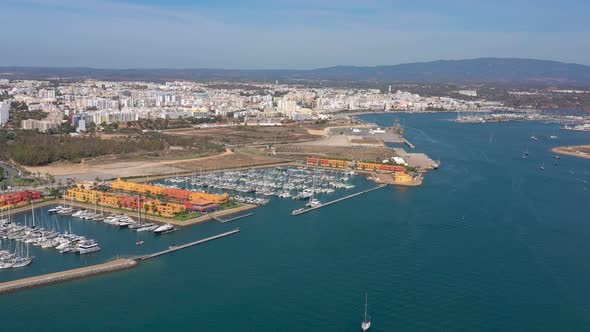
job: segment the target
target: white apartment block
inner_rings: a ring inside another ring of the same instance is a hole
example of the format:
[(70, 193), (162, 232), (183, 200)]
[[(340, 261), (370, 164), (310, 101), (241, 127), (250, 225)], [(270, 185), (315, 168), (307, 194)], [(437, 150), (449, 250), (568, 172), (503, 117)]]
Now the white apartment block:
[(0, 126), (3, 126), (7, 121), (8, 123), (9, 117), (10, 103), (8, 102), (3, 102), (1, 103), (0, 104)]

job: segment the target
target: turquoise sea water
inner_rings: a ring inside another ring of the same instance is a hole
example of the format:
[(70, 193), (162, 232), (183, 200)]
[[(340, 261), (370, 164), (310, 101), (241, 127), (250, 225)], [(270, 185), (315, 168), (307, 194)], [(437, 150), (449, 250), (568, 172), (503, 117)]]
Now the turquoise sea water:
[[(98, 239), (103, 249), (100, 255), (64, 256), (52, 251), (35, 250), (36, 263), (20, 271), (0, 272), (0, 280), (54, 271), (179, 244), (239, 227), (240, 234), (152, 260), (131, 270), (23, 292), (0, 296), (0, 330), (21, 331), (359, 331), (365, 290), (369, 293), (369, 310), (373, 320), (373, 331), (585, 331), (590, 329), (590, 182), (590, 160), (562, 156), (555, 167), (551, 146), (589, 143), (590, 133), (558, 131), (556, 124), (528, 123), (457, 124), (451, 121), (455, 114), (411, 114), (395, 116), (406, 126), (406, 134), (417, 150), (442, 161), (441, 169), (427, 174), (423, 188), (387, 188), (294, 218), (288, 213), (303, 203), (287, 200), (274, 200), (268, 206), (255, 210), (255, 216), (227, 224), (205, 223), (160, 238), (82, 221), (71, 221), (72, 229)], [(383, 125), (393, 123), (394, 115), (366, 115), (363, 119)], [(373, 186), (360, 178), (354, 191)], [(527, 145), (530, 153), (528, 160), (520, 158)], [(139, 237), (147, 243), (141, 247), (134, 246)], [(548, 137), (554, 133), (560, 138), (553, 140)], [(544, 161), (545, 171), (538, 169)], [(529, 138), (533, 133), (539, 140)]]

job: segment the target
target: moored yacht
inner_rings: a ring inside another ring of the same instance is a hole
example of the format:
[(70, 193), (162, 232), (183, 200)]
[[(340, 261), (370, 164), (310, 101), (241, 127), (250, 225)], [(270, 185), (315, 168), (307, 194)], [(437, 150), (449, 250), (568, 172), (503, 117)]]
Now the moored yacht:
[(144, 224), (143, 227), (136, 229), (137, 232), (140, 232), (153, 231), (158, 228), (159, 228), (159, 226), (151, 224), (152, 223), (146, 223), (148, 224)]
[(305, 211), (306, 210), (302, 208), (298, 208), (300, 209), (293, 210), (291, 214), (293, 215), (297, 215)]
[(101, 249), (95, 241), (91, 240), (86, 240), (88, 241), (83, 241), (77, 246), (76, 251), (80, 254), (86, 254), (94, 252), (101, 250)]
[(12, 268), (17, 268), (26, 266), (32, 263), (32, 258), (28, 257), (18, 257), (13, 260)]
[(51, 214), (56, 214), (64, 208), (60, 205), (58, 206), (57, 206), (48, 210), (48, 213)]
[(321, 202), (319, 200), (312, 198), (306, 205), (306, 207), (313, 208), (321, 205)]
[(157, 234), (163, 234), (176, 230), (173, 225), (169, 224), (165, 224), (154, 229), (153, 232)]

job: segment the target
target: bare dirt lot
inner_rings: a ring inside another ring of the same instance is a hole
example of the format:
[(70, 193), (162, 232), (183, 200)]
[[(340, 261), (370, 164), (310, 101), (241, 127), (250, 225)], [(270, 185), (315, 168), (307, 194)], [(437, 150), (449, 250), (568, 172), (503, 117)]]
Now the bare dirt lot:
[(373, 138), (349, 138), (349, 142), (353, 145), (373, 146), (383, 146), (383, 142), (381, 140)]
[[(164, 151), (143, 154), (112, 155), (84, 160), (80, 163), (58, 162), (44, 166), (27, 168), (30, 172), (51, 173), (59, 180), (74, 178), (78, 181), (84, 180), (107, 179), (122, 177), (137, 177), (205, 170), (258, 166), (280, 163), (292, 160), (301, 160), (311, 154), (321, 156), (359, 160), (378, 161), (394, 155), (391, 149), (382, 146), (370, 147), (356, 145), (382, 145), (378, 140), (369, 140), (358, 137), (350, 137), (356, 141), (351, 142), (347, 136), (338, 135), (323, 137), (326, 132), (325, 128), (333, 127), (334, 123), (317, 124), (313, 123), (303, 123), (299, 125), (280, 127), (253, 127), (244, 126), (196, 129), (177, 129), (163, 131), (168, 135), (179, 136), (202, 137), (209, 143), (221, 144), (227, 147), (227, 152), (209, 156), (205, 153), (198, 154), (182, 148), (170, 147)], [(112, 139), (120, 134), (105, 135), (104, 139)], [(337, 127), (346, 123), (336, 123)]]
[(212, 143), (225, 144), (231, 146), (266, 145), (284, 143), (309, 141), (317, 139), (317, 136), (312, 135), (304, 128), (300, 126), (270, 127), (240, 126), (234, 127), (214, 128), (192, 129), (177, 129), (164, 131), (169, 135), (192, 136), (204, 136), (210, 139)]
[(325, 157), (348, 159), (352, 160), (381, 161), (386, 158), (390, 158), (395, 155), (394, 151), (392, 149), (385, 147), (371, 147), (371, 148), (356, 146), (337, 146), (315, 145), (281, 145), (276, 148), (276, 157), (302, 160), (311, 155)]
[(246, 154), (244, 153), (237, 152), (235, 153), (220, 155), (214, 158), (201, 158), (188, 161), (184, 161), (175, 165), (176, 167), (189, 171), (209, 170), (229, 168), (234, 168), (256, 166), (272, 164), (283, 162), (285, 162), (285, 160), (275, 158), (267, 156)]
[(218, 155), (200, 158), (195, 158), (171, 160), (164, 160), (150, 159), (143, 157), (139, 157), (133, 158), (128, 156), (124, 158), (112, 156), (99, 158), (79, 163), (59, 162), (44, 166), (38, 167), (26, 167), (31, 172), (49, 173), (54, 175), (58, 179), (74, 178), (78, 181), (87, 180), (91, 181), (97, 178), (104, 179), (123, 177), (146, 176), (160, 174), (168, 174), (199, 170), (227, 168), (269, 164), (284, 161), (269, 157), (261, 156), (253, 156), (227, 151)]

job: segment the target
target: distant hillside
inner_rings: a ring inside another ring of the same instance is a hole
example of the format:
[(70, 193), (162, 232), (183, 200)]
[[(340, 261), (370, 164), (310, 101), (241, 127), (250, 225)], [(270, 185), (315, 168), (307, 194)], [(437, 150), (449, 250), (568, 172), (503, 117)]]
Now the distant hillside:
[(482, 58), (466, 60), (444, 60), (386, 66), (366, 67), (335, 67), (319, 69), (312, 71), (318, 78), (343, 80), (347, 79), (362, 80), (428, 82), (493, 82), (504, 83), (531, 82), (552, 84), (557, 83), (567, 83), (590, 84), (590, 66), (542, 60), (502, 58)]
[(213, 80), (264, 81), (281, 80), (285, 81), (302, 80), (365, 81), (430, 83), (452, 82), (461, 83), (487, 83), (549, 85), (569, 85), (590, 86), (590, 66), (542, 60), (506, 58), (481, 58), (465, 60), (447, 60), (372, 67), (340, 66), (308, 70), (236, 70), (214, 69), (110, 69), (76, 68), (18, 67), (0, 67), (0, 77), (18, 79), (39, 79), (56, 78), (77, 79), (92, 78), (110, 80), (144, 80), (157, 81), (181, 79), (192, 80)]

